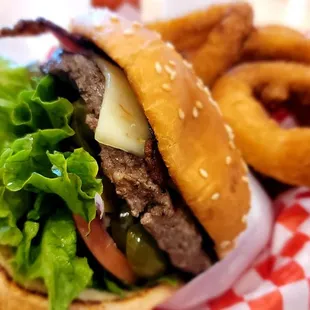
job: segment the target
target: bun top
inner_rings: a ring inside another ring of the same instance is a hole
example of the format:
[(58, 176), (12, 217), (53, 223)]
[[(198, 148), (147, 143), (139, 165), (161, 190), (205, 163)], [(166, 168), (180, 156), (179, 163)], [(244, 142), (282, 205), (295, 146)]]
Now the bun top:
[(235, 148), (233, 133), (230, 127), (224, 123), (219, 108), (211, 97), (209, 90), (195, 74), (190, 65), (176, 52), (171, 44), (162, 42), (159, 34), (145, 28), (140, 24), (119, 17), (107, 10), (99, 10), (71, 21), (71, 30), (91, 40), (116, 62), (124, 71), (141, 105), (158, 141), (158, 147), (171, 177), (177, 186), (184, 199), (196, 217), (214, 241), (216, 249), (221, 256), (231, 248), (235, 239), (246, 227), (245, 216), (249, 210), (250, 198), (247, 175), (247, 169), (240, 156), (239, 151)]

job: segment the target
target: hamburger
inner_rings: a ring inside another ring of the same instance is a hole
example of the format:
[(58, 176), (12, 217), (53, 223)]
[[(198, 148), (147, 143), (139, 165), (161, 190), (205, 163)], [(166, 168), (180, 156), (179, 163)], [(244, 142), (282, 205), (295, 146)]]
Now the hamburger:
[[(171, 44), (163, 42), (158, 34), (145, 28), (141, 24), (118, 17), (106, 9), (72, 20), (70, 33), (43, 19), (19, 22), (15, 27), (0, 30), (0, 37), (40, 34), (50, 30), (59, 38), (61, 45), (44, 64), (25, 68), (13, 66), (5, 61), (1, 62), (1, 78), (4, 82), (0, 92), (3, 103), (0, 107), (2, 129), (0, 170), (1, 180), (2, 217), (0, 233), (0, 288), (0, 303), (6, 309), (17, 309), (22, 304), (25, 309), (66, 309), (71, 305), (72, 309), (150, 309), (171, 295), (175, 289), (193, 277), (203, 272), (233, 249), (236, 239), (245, 229), (250, 200), (246, 166), (235, 146), (232, 129), (223, 121), (219, 108), (206, 88), (187, 62), (176, 52)], [(175, 286), (170, 285), (172, 276), (177, 279)]]

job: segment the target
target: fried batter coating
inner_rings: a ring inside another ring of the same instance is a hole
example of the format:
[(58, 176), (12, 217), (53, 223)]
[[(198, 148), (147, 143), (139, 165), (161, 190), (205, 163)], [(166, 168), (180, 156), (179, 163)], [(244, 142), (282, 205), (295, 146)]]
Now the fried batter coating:
[(269, 116), (262, 103), (254, 96), (258, 89), (262, 91), (261, 97), (270, 100), (284, 101), (289, 100), (293, 95), (296, 100), (299, 94), (303, 98), (305, 94), (309, 94), (310, 84), (310, 67), (302, 64), (283, 62), (260, 62), (243, 64), (234, 68), (215, 83), (212, 91), (214, 98), (218, 103), (226, 120), (235, 131), (236, 142), (246, 161), (258, 171), (288, 184), (297, 185), (310, 185), (310, 128), (298, 128), (284, 129)]
[(203, 11), (198, 11), (180, 18), (148, 24), (148, 27), (161, 33), (163, 39), (174, 44), (175, 48), (189, 61), (191, 61), (196, 72), (202, 79), (207, 86), (212, 85), (215, 79), (239, 61), (242, 53), (243, 45), (245, 41), (253, 29), (253, 15), (252, 8), (246, 3), (215, 5)]

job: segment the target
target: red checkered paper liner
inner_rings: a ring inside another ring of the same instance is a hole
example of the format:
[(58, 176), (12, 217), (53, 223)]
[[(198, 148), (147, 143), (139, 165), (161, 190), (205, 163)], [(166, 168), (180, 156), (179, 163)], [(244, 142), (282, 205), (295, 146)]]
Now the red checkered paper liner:
[[(158, 308), (173, 310), (179, 309), (194, 310), (216, 310), (220, 309), (237, 310), (310, 310), (310, 197), (310, 188), (301, 187), (284, 193), (264, 210), (255, 221), (255, 225), (259, 225), (259, 235), (253, 235), (253, 249), (257, 248), (258, 241), (257, 237), (266, 238), (262, 234), (269, 230), (271, 223), (272, 225), (269, 240), (256, 259), (254, 258), (250, 266), (244, 264), (244, 271), (229, 285), (223, 282), (223, 278), (219, 278), (213, 273), (198, 276), (192, 283), (191, 287), (184, 291), (184, 287), (171, 299)], [(282, 107), (271, 115), (283, 128), (297, 127), (296, 119)], [(202, 292), (206, 289), (210, 289), (210, 275), (215, 287), (225, 286), (230, 289), (221, 295), (205, 293), (205, 298), (201, 298), (201, 293), (196, 294), (193, 288), (198, 292)], [(264, 192), (257, 192), (258, 188), (252, 183), (253, 196), (252, 209), (254, 204), (257, 199), (259, 204), (269, 203), (261, 199)], [(230, 281), (229, 272), (241, 267), (237, 262), (231, 261), (229, 265), (222, 266), (227, 275), (227, 281)], [(250, 247), (246, 246), (243, 250), (236, 248), (235, 253), (239, 257), (250, 257), (251, 243)], [(269, 210), (274, 212), (274, 221), (270, 223), (269, 215), (265, 213)], [(203, 281), (196, 281), (200, 278), (204, 277)]]
[[(273, 310), (306, 310), (310, 309), (310, 189), (306, 188), (298, 188), (290, 191), (281, 195), (276, 201), (274, 205), (277, 210), (276, 220), (270, 244), (261, 254), (251, 268), (243, 274), (230, 290), (223, 295), (209, 302), (200, 308), (214, 310), (222, 309), (237, 310), (256, 310), (260, 309)], [(263, 218), (262, 225), (264, 225)]]
[[(249, 270), (244, 273), (231, 289), (221, 296), (209, 302), (201, 307), (201, 309), (216, 310), (220, 309), (235, 310), (310, 310), (310, 188), (297, 188), (284, 193), (273, 203), (276, 210), (276, 216), (274, 228), (269, 245), (260, 255)], [(296, 119), (283, 108), (278, 110), (271, 115), (284, 128), (292, 128), (297, 126)], [(265, 220), (262, 217), (262, 226)]]

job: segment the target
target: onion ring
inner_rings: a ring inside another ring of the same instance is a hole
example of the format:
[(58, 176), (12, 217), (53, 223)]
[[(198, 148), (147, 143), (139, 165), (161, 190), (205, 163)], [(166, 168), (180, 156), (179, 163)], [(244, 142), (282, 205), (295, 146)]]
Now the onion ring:
[[(213, 96), (218, 103), (226, 120), (235, 131), (236, 142), (246, 161), (258, 171), (264, 174), (291, 185), (305, 185), (310, 186), (310, 128), (299, 128), (283, 129), (270, 117), (264, 108), (254, 96), (254, 92), (265, 92), (264, 96), (278, 101), (287, 99), (291, 94), (304, 95), (308, 97), (310, 90), (310, 66), (294, 63), (278, 62), (260, 62), (245, 64), (236, 67), (218, 80), (213, 87)], [(310, 102), (303, 101), (304, 105)]]
[(165, 21), (148, 24), (148, 27), (161, 33), (163, 39), (172, 43), (179, 52), (183, 54), (186, 59), (193, 63), (193, 66), (196, 72), (203, 80), (206, 85), (211, 85), (217, 77), (228, 69), (240, 59), (242, 52), (244, 42), (252, 31), (253, 15), (251, 7), (245, 3), (238, 4), (214, 5), (204, 11), (195, 12), (183, 17)]
[(305, 35), (297, 31), (287, 27), (274, 25), (275, 26), (267, 26), (259, 28), (252, 32), (252, 33), (244, 45), (244, 52), (243, 58), (247, 60), (288, 60), (310, 64), (310, 39)]
[(230, 68), (241, 59), (244, 42), (248, 36), (252, 29), (252, 10), (247, 6), (240, 6), (231, 9), (218, 24), (216, 24), (207, 37), (206, 41), (196, 50), (185, 53), (185, 57), (192, 63), (197, 75), (201, 77), (205, 84), (209, 86), (213, 84), (216, 79)]
[(207, 35), (214, 27), (231, 9), (248, 6), (244, 4), (225, 4), (223, 5), (212, 5), (206, 10), (196, 11), (182, 17), (169, 20), (152, 22), (147, 24), (147, 27), (160, 33), (165, 41), (173, 42), (177, 50), (185, 50), (199, 47), (205, 40)]

